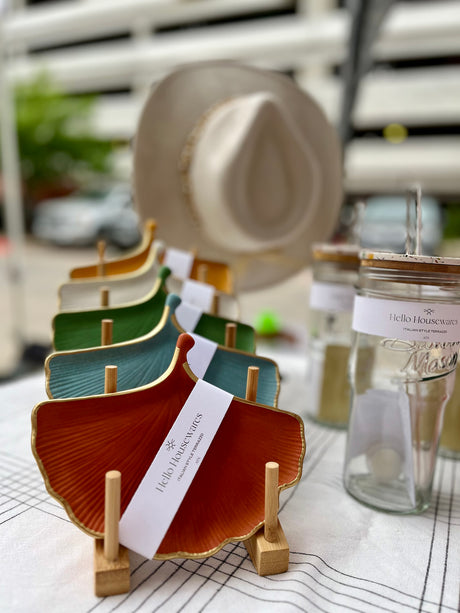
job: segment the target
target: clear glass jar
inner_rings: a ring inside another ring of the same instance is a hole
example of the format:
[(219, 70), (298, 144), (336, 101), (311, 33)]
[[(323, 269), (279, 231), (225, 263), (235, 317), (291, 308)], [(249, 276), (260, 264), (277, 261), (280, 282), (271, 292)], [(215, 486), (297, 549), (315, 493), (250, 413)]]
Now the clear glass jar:
[(414, 513), (423, 511), (429, 506), (436, 459), (445, 406), (453, 391), (460, 340), (460, 259), (380, 253), (365, 251), (361, 255), (361, 263), (352, 326), (354, 331), (350, 359), (351, 408), (344, 471), (344, 484), (347, 491), (361, 502), (374, 508), (397, 513)]
[(348, 363), (351, 340), (351, 325), (353, 305), (359, 265), (359, 247), (350, 245), (316, 244), (313, 248), (313, 278), (310, 295), (307, 382), (309, 388), (307, 410), (307, 415), (312, 419), (325, 425), (341, 428), (347, 427), (350, 401), (350, 389), (348, 379)]
[(446, 405), (440, 442), (439, 453), (441, 456), (456, 460), (460, 460), (460, 380), (459, 365), (457, 365), (457, 371), (454, 388), (451, 397)]

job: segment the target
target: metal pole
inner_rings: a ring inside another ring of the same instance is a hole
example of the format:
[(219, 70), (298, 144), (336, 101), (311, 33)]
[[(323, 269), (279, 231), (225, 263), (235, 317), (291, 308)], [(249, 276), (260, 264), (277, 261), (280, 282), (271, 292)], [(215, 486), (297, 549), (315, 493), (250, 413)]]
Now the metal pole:
[(0, 122), (2, 165), (2, 174), (4, 189), (4, 199), (6, 230), (10, 245), (7, 261), (13, 317), (13, 336), (21, 352), (25, 344), (24, 330), (25, 324), (24, 273), (24, 239), (25, 235), (19, 159), (14, 104), (7, 77), (6, 70), (8, 51), (5, 47), (3, 33), (6, 10), (5, 5), (0, 1)]

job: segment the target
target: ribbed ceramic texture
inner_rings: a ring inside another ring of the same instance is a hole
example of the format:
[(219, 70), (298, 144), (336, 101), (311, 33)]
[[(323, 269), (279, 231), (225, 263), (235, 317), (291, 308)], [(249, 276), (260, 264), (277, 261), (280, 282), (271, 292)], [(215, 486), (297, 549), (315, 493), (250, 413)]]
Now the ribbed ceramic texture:
[[(141, 337), (151, 332), (160, 321), (167, 295), (165, 287), (165, 282), (170, 273), (169, 269), (161, 266), (159, 274), (159, 281), (147, 299), (124, 307), (102, 308), (91, 310), (58, 313), (53, 320), (53, 344), (56, 351), (74, 350), (100, 346), (101, 340), (101, 319), (113, 319), (113, 343), (119, 343)], [(212, 315), (203, 313), (194, 332), (220, 344), (225, 341), (225, 327), (229, 320)], [(255, 335), (253, 327), (237, 322), (237, 330), (236, 345), (238, 349), (253, 352), (255, 348)]]
[[(72, 521), (89, 534), (101, 537), (104, 527), (104, 474), (110, 470), (120, 470), (122, 478), (121, 513), (125, 510), (195, 383), (184, 367), (186, 353), (193, 343), (189, 335), (180, 335), (175, 367), (162, 382), (136, 391), (82, 399), (52, 400), (38, 404), (32, 414), (32, 447), (49, 492), (64, 505)], [(240, 540), (249, 536), (264, 519), (264, 466), (267, 461), (276, 461), (280, 464), (279, 485), (286, 488), (300, 479), (305, 446), (302, 420), (294, 415), (234, 398), (193, 482), (161, 544), (156, 557), (198, 557), (210, 555), (230, 540)]]
[[(136, 388), (153, 382), (165, 372), (172, 359), (180, 331), (171, 318), (180, 302), (180, 298), (170, 293), (166, 300), (166, 306), (169, 316), (165, 313), (166, 322), (161, 327), (144, 338), (131, 342), (78, 352), (57, 352), (48, 357), (46, 367), (48, 393), (55, 398), (70, 398), (102, 394), (104, 390), (104, 373), (106, 365), (116, 365), (118, 369), (118, 390), (122, 391)], [(259, 366), (259, 380), (257, 402), (276, 407), (279, 387), (279, 372), (275, 362), (255, 355), (218, 347), (215, 353), (204, 379), (210, 383), (236, 396), (244, 397), (248, 366)]]

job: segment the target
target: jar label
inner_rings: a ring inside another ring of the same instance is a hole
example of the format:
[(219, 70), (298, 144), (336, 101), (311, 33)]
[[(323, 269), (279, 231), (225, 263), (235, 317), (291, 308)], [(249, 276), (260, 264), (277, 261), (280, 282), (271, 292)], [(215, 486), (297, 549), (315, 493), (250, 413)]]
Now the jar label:
[(345, 284), (319, 282), (314, 281), (311, 286), (310, 299), (310, 307), (313, 309), (336, 312), (351, 312), (353, 309), (353, 303), (355, 295), (355, 290), (353, 286)]
[(450, 305), (435, 303), (402, 301), (371, 298), (366, 296), (356, 296), (354, 304), (352, 327), (354, 331), (385, 337), (389, 337), (403, 340), (441, 342), (460, 342), (460, 305)]

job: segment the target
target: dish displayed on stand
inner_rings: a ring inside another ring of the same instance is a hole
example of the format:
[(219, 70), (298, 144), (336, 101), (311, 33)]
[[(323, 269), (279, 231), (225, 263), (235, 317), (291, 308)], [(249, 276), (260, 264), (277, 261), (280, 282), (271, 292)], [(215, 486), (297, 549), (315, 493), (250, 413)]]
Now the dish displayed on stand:
[[(73, 350), (101, 346), (101, 320), (108, 319), (113, 320), (113, 343), (131, 340), (148, 334), (160, 321), (168, 293), (166, 283), (171, 271), (165, 267), (161, 266), (155, 285), (145, 300), (139, 300), (125, 306), (93, 309), (79, 311), (59, 312), (53, 319), (53, 348), (58, 351)], [(194, 329), (188, 330), (222, 344), (225, 338), (225, 327), (229, 320), (207, 313), (202, 313)], [(237, 348), (249, 351), (254, 351), (255, 343), (255, 333), (251, 326), (238, 322), (232, 322), (237, 324)]]
[(143, 237), (139, 246), (126, 255), (117, 259), (105, 260), (105, 244), (103, 240), (98, 243), (98, 263), (93, 265), (78, 267), (70, 270), (69, 275), (69, 279), (86, 279), (94, 277), (115, 275), (129, 273), (133, 272), (145, 263), (149, 255), (151, 245), (154, 239), (157, 226), (156, 221), (150, 218), (145, 219)]
[[(84, 350), (54, 353), (48, 356), (45, 364), (46, 378), (46, 386), (49, 397), (60, 398), (80, 397), (104, 393), (104, 367), (109, 364), (118, 366), (118, 391), (133, 389), (150, 383), (160, 377), (166, 370), (173, 356), (179, 334), (184, 332), (177, 321), (174, 313), (181, 302), (180, 298), (170, 293), (166, 299), (164, 310), (159, 324), (146, 336), (126, 342)], [(280, 382), (278, 367), (274, 361), (258, 356), (253, 353), (239, 350), (237, 341), (236, 348), (230, 348), (220, 345), (213, 347), (206, 370), (199, 377), (239, 397), (245, 396), (246, 374), (249, 366), (257, 366), (259, 370), (257, 401), (270, 406), (277, 406)], [(240, 330), (238, 326), (236, 333), (236, 342)], [(210, 342), (205, 344), (207, 353)]]
[[(123, 476), (121, 514), (127, 506), (197, 380), (187, 365), (187, 352), (193, 347), (193, 339), (188, 335), (180, 335), (170, 368), (159, 380), (138, 390), (78, 399), (51, 400), (37, 404), (32, 413), (32, 448), (49, 492), (64, 506), (71, 520), (87, 534), (98, 537), (104, 534), (104, 474), (116, 468)], [(262, 524), (264, 516), (264, 466), (267, 461), (279, 462), (279, 490), (292, 486), (300, 479), (305, 449), (303, 422), (297, 415), (234, 397), (226, 415), (155, 557), (160, 558), (210, 556), (228, 542), (249, 538)]]

